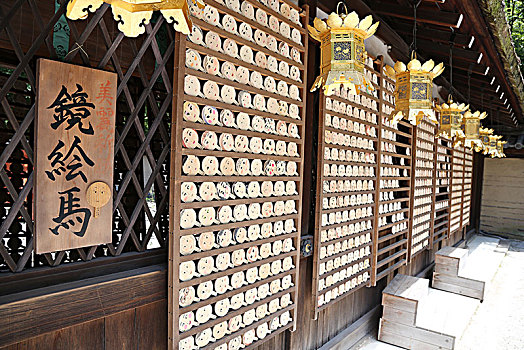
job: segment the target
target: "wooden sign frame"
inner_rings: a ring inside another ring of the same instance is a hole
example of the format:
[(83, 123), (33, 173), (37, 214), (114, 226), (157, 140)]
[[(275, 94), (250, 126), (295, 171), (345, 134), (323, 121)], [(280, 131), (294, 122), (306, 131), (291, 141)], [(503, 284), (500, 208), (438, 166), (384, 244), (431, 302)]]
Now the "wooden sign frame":
[[(112, 201), (114, 158), (117, 75), (111, 72), (40, 58), (37, 62), (37, 92), (35, 124), (35, 168), (34, 191), (35, 253), (40, 254), (108, 243), (112, 242), (112, 224), (113, 210)], [(94, 202), (88, 201), (88, 191), (92, 191)], [(94, 182), (99, 182), (100, 186), (94, 191)], [(100, 205), (98, 209), (93, 205)]]

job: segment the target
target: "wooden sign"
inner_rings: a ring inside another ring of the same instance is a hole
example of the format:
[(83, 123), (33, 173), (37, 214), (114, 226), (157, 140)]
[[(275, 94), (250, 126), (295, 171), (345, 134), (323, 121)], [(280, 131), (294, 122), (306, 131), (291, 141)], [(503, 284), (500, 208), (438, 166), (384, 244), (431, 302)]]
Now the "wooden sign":
[(34, 203), (35, 233), (35, 249), (38, 254), (108, 243), (112, 241), (112, 200), (117, 77), (114, 73), (43, 59), (38, 60), (37, 105), (35, 143), (35, 199)]

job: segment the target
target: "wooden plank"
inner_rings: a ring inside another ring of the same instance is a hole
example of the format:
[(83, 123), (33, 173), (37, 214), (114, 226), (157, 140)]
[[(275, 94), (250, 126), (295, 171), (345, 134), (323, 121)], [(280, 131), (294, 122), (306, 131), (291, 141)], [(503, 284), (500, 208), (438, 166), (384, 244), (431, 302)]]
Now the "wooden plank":
[(439, 289), (452, 292), (458, 294), (468, 296), (482, 300), (483, 298), (485, 287), (485, 282), (471, 279), (463, 277), (443, 274), (437, 273), (433, 273), (433, 288)]
[(459, 259), (466, 258), (467, 258), (468, 254), (468, 250), (466, 249), (459, 248), (457, 247), (447, 246), (442, 248), (435, 254), (438, 256), (446, 257), (461, 260)]
[(383, 308), (383, 314), (382, 318), (392, 322), (396, 322), (411, 326), (416, 326), (415, 321), (416, 323), (416, 312), (411, 312), (404, 310), (396, 309), (396, 308), (384, 305)]
[[(380, 319), (381, 324), (380, 328), (381, 332), (386, 332), (391, 334), (395, 334), (407, 340), (412, 339), (439, 347), (445, 349), (454, 349), (455, 337), (425, 329), (404, 325), (399, 323), (391, 322), (382, 318)], [(379, 340), (381, 340), (381, 333), (379, 333)]]
[(408, 276), (403, 274), (399, 274), (391, 281), (383, 291), (384, 294), (396, 295), (402, 286), (405, 281), (406, 281)]
[(467, 288), (463, 286), (459, 286), (455, 284), (447, 283), (440, 281), (435, 281), (433, 285), (435, 289), (438, 289), (465, 296), (482, 300), (484, 299), (484, 289), (480, 290), (476, 289)]
[(167, 339), (166, 335), (167, 331), (167, 314), (165, 311), (167, 308), (167, 300), (163, 299), (153, 303), (142, 306), (136, 309), (137, 344), (137, 349), (165, 350), (167, 346)]
[[(64, 284), (60, 290), (50, 287), (38, 290), (34, 297), (25, 293), (26, 298), (16, 300), (6, 297), (1, 299), (12, 301), (6, 302), (0, 301), (0, 318), (6, 322), (0, 322), (0, 346), (4, 346), (37, 336), (43, 333), (52, 332), (77, 323), (98, 319), (111, 314), (166, 298), (166, 271), (160, 267), (136, 270), (114, 275), (114, 279), (90, 278), (77, 283)], [(39, 322), (33, 322), (36, 318)], [(32, 317), (27, 317), (28, 313)]]
[[(398, 286), (396, 290), (392, 292), (386, 288), (383, 293), (398, 297), (401, 297), (406, 299), (419, 300), (423, 298), (427, 295), (427, 291), (429, 287), (429, 280), (410, 276), (404, 276), (401, 282)], [(402, 276), (401, 274), (396, 276)]]
[(33, 349), (46, 350), (65, 350), (76, 349), (81, 350), (104, 349), (104, 318), (92, 321), (83, 323), (68, 327), (38, 336), (27, 340), (18, 344), (18, 349), (25, 349), (29, 350)]
[(135, 317), (136, 319), (136, 309), (133, 308), (116, 314), (105, 317), (104, 327), (105, 326), (104, 332), (105, 336), (105, 349), (137, 349), (137, 339)]
[(400, 336), (397, 334), (391, 333), (382, 329), (379, 332), (379, 337), (380, 341), (402, 347), (407, 349), (426, 350), (436, 350), (441, 349), (441, 347), (416, 340), (417, 339), (411, 339)]
[(383, 294), (382, 299), (382, 305), (409, 312), (414, 313), (416, 313), (418, 302), (419, 301), (414, 300), (410, 300), (398, 297), (391, 296), (386, 294)]
[(365, 335), (369, 333), (375, 328), (380, 315), (380, 306), (377, 306), (371, 310), (333, 338), (317, 350), (339, 350), (351, 348), (354, 345)]
[(458, 273), (458, 267), (450, 264), (435, 263), (435, 267), (434, 271), (437, 273), (444, 274), (453, 275), (457, 275)]

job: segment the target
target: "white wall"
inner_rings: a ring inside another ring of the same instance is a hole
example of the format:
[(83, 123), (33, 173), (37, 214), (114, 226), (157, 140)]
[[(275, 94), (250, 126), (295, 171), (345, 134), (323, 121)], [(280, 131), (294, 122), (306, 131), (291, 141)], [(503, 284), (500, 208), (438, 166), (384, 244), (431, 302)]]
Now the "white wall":
[(509, 158), (497, 159), (486, 158), (484, 162), (484, 175), (482, 193), (481, 213), (480, 222), (480, 229), (489, 233), (496, 234), (508, 234), (521, 237), (524, 240), (524, 159)]

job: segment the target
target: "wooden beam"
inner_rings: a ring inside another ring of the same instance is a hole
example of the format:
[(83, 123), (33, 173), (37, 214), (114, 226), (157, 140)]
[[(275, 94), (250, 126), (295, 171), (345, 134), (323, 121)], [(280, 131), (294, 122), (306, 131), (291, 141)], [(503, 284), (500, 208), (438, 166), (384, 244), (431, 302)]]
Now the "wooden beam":
[[(417, 39), (421, 39), (433, 41), (437, 41), (443, 43), (448, 44), (452, 38), (452, 33), (451, 31), (435, 29), (436, 28), (427, 28), (421, 25), (417, 25)], [(471, 35), (460, 33), (455, 33), (454, 37), (453, 42), (455, 46), (464, 47), (471, 47), (475, 40), (473, 36)], [(406, 38), (410, 40), (412, 39), (413, 26), (403, 23), (397, 22), (394, 24), (395, 30), (404, 35), (408, 35)]]
[[(440, 11), (432, 9), (418, 8), (417, 11), (417, 22), (428, 23), (440, 26), (447, 27), (459, 28), (464, 16), (459, 13), (444, 11)], [(375, 12), (383, 15), (411, 20), (414, 20), (414, 15), (413, 10), (414, 9), (382, 2), (373, 2), (372, 8)]]
[[(493, 77), (488, 74), (489, 75), (484, 75), (472, 74), (470, 78), (471, 82), (475, 82), (478, 86), (485, 86), (486, 88), (493, 87), (494, 91), (497, 85), (496, 81), (493, 85), (491, 85), (491, 81)], [(468, 78), (467, 74), (468, 73), (461, 70), (458, 70), (453, 72), (453, 77), (459, 80), (463, 80), (467, 82)]]
[[(487, 74), (491, 71), (491, 67), (483, 64), (476, 64), (472, 62), (467, 62), (459, 60), (456, 60), (454, 55), (453, 60), (453, 68), (455, 72), (455, 69), (461, 70), (467, 72), (471, 70), (472, 74), (480, 75), (483, 76)], [(449, 75), (449, 58), (448, 56), (444, 62), (446, 68), (445, 75)]]
[(489, 89), (484, 89), (483, 94), (482, 100), (480, 96), (481, 95), (482, 87), (478, 86), (474, 84), (470, 84), (468, 88), (467, 81), (454, 81), (453, 87), (456, 89), (463, 92), (463, 94), (467, 96), (468, 92), (468, 89), (470, 89), (472, 96), (477, 96), (479, 101), (483, 100), (488, 101), (495, 100), (495, 103), (503, 107), (505, 107), (504, 103), (503, 105), (504, 97), (502, 100), (500, 99), (501, 91), (497, 93), (493, 90)]
[[(418, 41), (417, 46), (420, 49), (428, 53), (428, 56), (438, 55), (444, 59), (449, 60), (450, 49), (449, 45), (439, 44), (441, 43), (432, 42), (426, 40), (422, 41)], [(453, 50), (453, 61), (463, 61), (478, 64), (482, 60), (483, 54), (475, 50), (469, 49), (465, 49), (454, 47)]]
[(506, 72), (500, 56), (496, 48), (487, 23), (477, 1), (475, 0), (463, 0), (461, 1), (457, 1), (457, 6), (459, 6), (470, 20), (471, 25), (474, 31), (479, 34), (479, 40), (483, 45), (486, 52), (487, 58), (491, 65), (493, 65), (492, 74), (496, 75), (506, 92), (508, 99), (513, 107), (518, 120), (522, 123), (523, 120), (522, 115), (521, 104), (513, 90), (508, 80)]
[(149, 267), (113, 274), (45, 288), (0, 298), (0, 332), (0, 347), (16, 343), (49, 332), (54, 331), (80, 323), (102, 318), (110, 314), (116, 313), (167, 298), (166, 280), (167, 274), (165, 265), (158, 265)]

